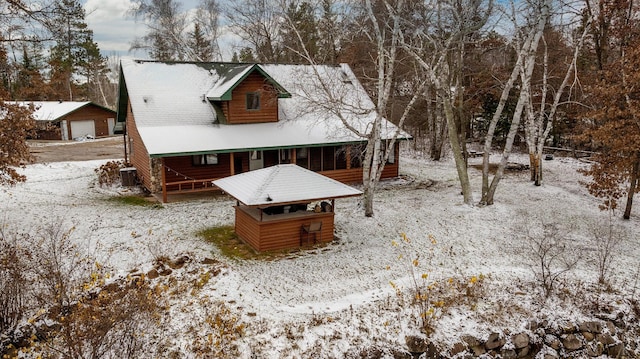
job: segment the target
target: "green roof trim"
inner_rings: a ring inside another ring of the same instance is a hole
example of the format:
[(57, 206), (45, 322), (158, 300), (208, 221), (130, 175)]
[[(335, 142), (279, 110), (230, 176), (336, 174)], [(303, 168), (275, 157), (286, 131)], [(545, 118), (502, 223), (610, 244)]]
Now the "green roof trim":
[(150, 158), (175, 157), (184, 156), (199, 155), (210, 154), (233, 153), (243, 152), (258, 151), (273, 150), (290, 149), (297, 148), (320, 147), (335, 146), (346, 145), (361, 144), (366, 143), (366, 139), (361, 141), (350, 141), (346, 142), (326, 143), (319, 144), (301, 145), (282, 146), (274, 147), (266, 147), (244, 148), (230, 149), (214, 151), (204, 151), (188, 152), (176, 153), (154, 154), (150, 154)]

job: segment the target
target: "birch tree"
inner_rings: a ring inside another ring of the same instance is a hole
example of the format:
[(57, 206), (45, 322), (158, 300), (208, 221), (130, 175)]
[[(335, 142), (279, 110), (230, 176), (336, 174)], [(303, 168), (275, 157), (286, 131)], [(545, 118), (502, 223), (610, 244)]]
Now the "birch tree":
[[(412, 95), (401, 114), (397, 125), (392, 134), (384, 125), (385, 115), (389, 110), (389, 104), (395, 79), (394, 77), (399, 61), (401, 33), (401, 19), (397, 12), (404, 9), (404, 0), (393, 2), (381, 1), (376, 5), (382, 6), (383, 12), (377, 11), (370, 0), (365, 0), (362, 10), (368, 31), (364, 35), (374, 47), (376, 76), (374, 83), (374, 107), (367, 106), (368, 99), (362, 99), (355, 104), (344, 102), (348, 92), (354, 92), (350, 87), (337, 88), (335, 84), (345, 81), (333, 81), (322, 74), (320, 68), (312, 55), (304, 45), (304, 40), (295, 26), (295, 22), (289, 20), (288, 24), (293, 32), (297, 34), (302, 50), (302, 56), (313, 69), (316, 92), (304, 97), (307, 104), (317, 113), (328, 112), (339, 118), (343, 126), (366, 141), (362, 163), (364, 196), (363, 200), (365, 216), (370, 217), (374, 215), (374, 201), (375, 191), (385, 166), (391, 155), (406, 118), (418, 99), (423, 93), (426, 81), (418, 81), (415, 88), (411, 91)], [(353, 126), (353, 116), (370, 119), (364, 127)]]
[[(136, 38), (131, 46), (131, 50), (146, 50), (151, 58), (163, 61), (183, 60), (192, 61), (209, 61), (220, 58), (219, 47), (217, 42), (219, 34), (218, 23), (218, 18), (220, 14), (220, 8), (216, 0), (202, 0), (195, 11), (195, 17), (189, 18), (183, 10), (182, 2), (171, 0), (135, 0), (130, 11), (136, 19), (142, 19), (149, 32), (140, 38)], [(190, 30), (190, 23), (194, 23), (194, 29)]]
[[(435, 90), (437, 99), (442, 108), (446, 122), (447, 132), (457, 171), (465, 204), (473, 205), (473, 199), (469, 176), (467, 171), (464, 126), (461, 122), (461, 117), (456, 115), (456, 108), (462, 99), (464, 89), (462, 81), (462, 63), (465, 53), (464, 40), (471, 34), (481, 29), (486, 23), (492, 11), (493, 1), (476, 0), (442, 1), (433, 0), (426, 2), (419, 7), (421, 11), (412, 36), (403, 37), (404, 47), (427, 73), (430, 81)], [(413, 18), (407, 21), (415, 22)]]
[[(519, 128), (525, 108), (529, 103), (531, 96), (531, 81), (535, 63), (537, 50), (545, 28), (551, 16), (552, 0), (538, 0), (528, 5), (528, 9), (516, 9), (516, 4), (512, 2), (512, 20), (514, 24), (515, 32), (514, 44), (517, 55), (517, 60), (508, 79), (505, 84), (496, 110), (489, 125), (484, 145), (482, 177), (482, 195), (480, 205), (493, 205), (495, 192), (503, 174), (513, 147), (514, 140)], [(493, 179), (489, 183), (489, 161), (493, 138), (497, 124), (501, 117), (510, 93), (519, 77), (521, 79), (519, 94), (504, 148), (501, 155), (501, 159)], [(530, 21), (527, 26), (518, 26), (516, 14), (525, 12), (529, 14), (524, 17)]]
[[(531, 175), (531, 179), (537, 187), (541, 185), (542, 177), (542, 158), (544, 146), (553, 127), (559, 107), (565, 91), (569, 88), (573, 88), (578, 82), (578, 77), (576, 65), (591, 23), (591, 19), (589, 19), (582, 32), (576, 40), (570, 62), (566, 66), (566, 70), (561, 84), (557, 87), (551, 87), (550, 82), (549, 57), (549, 50), (547, 42), (543, 36), (542, 40), (544, 47), (543, 55), (542, 82), (539, 89), (540, 95), (539, 94), (540, 101), (538, 105), (534, 105), (533, 99), (534, 95), (532, 89), (528, 89), (529, 98), (525, 107), (526, 111), (525, 134), (529, 155)], [(551, 91), (555, 91), (550, 103), (547, 101)], [(522, 78), (522, 84), (527, 83), (531, 86), (531, 81), (526, 81)], [(525, 72), (521, 72), (521, 76), (525, 76)]]

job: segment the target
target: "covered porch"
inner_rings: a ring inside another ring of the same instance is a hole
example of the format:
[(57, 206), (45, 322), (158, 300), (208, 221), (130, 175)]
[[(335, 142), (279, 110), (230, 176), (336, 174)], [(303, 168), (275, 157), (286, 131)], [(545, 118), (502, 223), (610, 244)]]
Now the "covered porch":
[(317, 243), (325, 243), (333, 240), (335, 199), (362, 195), (361, 191), (322, 175), (292, 164), (274, 166), (213, 181), (215, 185), (236, 199), (235, 214), (235, 231), (239, 238), (258, 251), (266, 251), (296, 248)]

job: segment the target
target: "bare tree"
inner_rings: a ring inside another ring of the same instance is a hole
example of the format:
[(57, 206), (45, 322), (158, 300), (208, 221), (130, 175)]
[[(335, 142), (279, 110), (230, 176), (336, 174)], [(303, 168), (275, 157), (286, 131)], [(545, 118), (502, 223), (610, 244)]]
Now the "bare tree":
[[(373, 203), (375, 190), (387, 162), (394, 151), (396, 140), (401, 133), (401, 129), (410, 111), (423, 93), (426, 81), (419, 81), (410, 93), (412, 94), (400, 116), (397, 126), (391, 129), (385, 126), (385, 115), (389, 110), (389, 104), (395, 79), (394, 75), (399, 61), (398, 54), (401, 36), (400, 24), (401, 20), (399, 16), (395, 16), (395, 9), (403, 9), (404, 2), (400, 0), (392, 6), (388, 1), (382, 1), (386, 14), (376, 12), (371, 1), (366, 0), (361, 10), (366, 18), (368, 30), (365, 34), (375, 48), (376, 78), (373, 90), (375, 99), (374, 104), (367, 98), (354, 98), (355, 94), (364, 92), (363, 88), (358, 92), (352, 91), (352, 83), (343, 79), (327, 78), (305, 46), (305, 43), (297, 30), (293, 21), (288, 21), (288, 26), (298, 37), (301, 47), (301, 55), (313, 68), (313, 79), (316, 83), (315, 92), (304, 96), (312, 111), (330, 113), (339, 118), (343, 126), (366, 141), (362, 165), (363, 171), (364, 204), (365, 216), (373, 216), (374, 212)], [(366, 120), (362, 126), (354, 126), (353, 121), (354, 117)]]
[[(462, 63), (465, 53), (465, 38), (485, 26), (493, 8), (493, 0), (470, 0), (461, 2), (437, 1), (427, 2), (420, 7), (420, 19), (416, 24), (411, 36), (404, 36), (404, 47), (427, 73), (436, 93), (436, 98), (442, 107), (447, 126), (447, 131), (465, 203), (470, 205), (473, 201), (471, 187), (467, 171), (464, 126), (461, 122), (461, 116), (456, 114), (456, 108), (459, 109), (464, 89), (462, 85)], [(414, 19), (406, 20), (415, 23)]]
[[(525, 135), (530, 159), (531, 179), (537, 186), (541, 185), (542, 177), (542, 157), (545, 144), (552, 129), (557, 116), (558, 109), (562, 104), (561, 100), (567, 90), (571, 91), (579, 82), (576, 65), (585, 40), (588, 34), (591, 19), (589, 18), (582, 32), (574, 42), (573, 55), (570, 62), (566, 66), (566, 70), (561, 84), (557, 87), (550, 85), (549, 54), (549, 50), (547, 42), (544, 35), (542, 39), (544, 47), (543, 56), (542, 82), (538, 90), (540, 101), (536, 107), (533, 102), (534, 93), (530, 88), (528, 94), (530, 97), (526, 105)], [(549, 103), (547, 98), (553, 90), (554, 92), (551, 103)], [(531, 81), (525, 82), (523, 78), (523, 83), (528, 83), (531, 87)]]
[(608, 278), (611, 272), (615, 258), (618, 253), (619, 246), (628, 238), (628, 234), (622, 229), (616, 226), (614, 222), (614, 210), (608, 209), (608, 218), (604, 221), (598, 221), (591, 224), (590, 229), (595, 241), (596, 247), (595, 257), (598, 270), (598, 284), (604, 284), (609, 283)]
[[(511, 3), (512, 11), (511, 16), (515, 30), (514, 47), (516, 48), (517, 60), (509, 78), (505, 83), (497, 108), (489, 125), (484, 145), (482, 189), (482, 195), (480, 203), (484, 205), (493, 205), (495, 191), (504, 173), (513, 145), (515, 137), (520, 125), (524, 109), (528, 104), (531, 97), (531, 80), (535, 64), (537, 50), (545, 28), (551, 16), (552, 0), (539, 0), (533, 3), (526, 3), (531, 8), (516, 10), (516, 3)], [(519, 77), (521, 80), (520, 91), (499, 165), (493, 178), (489, 185), (489, 158), (492, 147), (493, 138), (497, 124), (501, 117), (509, 95)], [(525, 26), (518, 26), (518, 20), (521, 16), (516, 15), (524, 12), (529, 14), (523, 18), (529, 19), (529, 24)]]
[(545, 297), (549, 297), (553, 292), (554, 288), (563, 275), (574, 269), (581, 259), (581, 256), (577, 250), (571, 246), (571, 241), (569, 236), (574, 227), (570, 224), (562, 226), (558, 223), (539, 218), (534, 221), (530, 221), (524, 222), (518, 230), (521, 233), (523, 249), (531, 264), (531, 268), (539, 285), (543, 288)]
[(280, 54), (280, 46), (278, 38), (283, 21), (282, 13), (286, 6), (284, 1), (274, 0), (231, 0), (226, 5), (224, 11), (231, 27), (242, 40), (249, 44), (254, 52), (255, 59), (260, 62), (278, 62)]

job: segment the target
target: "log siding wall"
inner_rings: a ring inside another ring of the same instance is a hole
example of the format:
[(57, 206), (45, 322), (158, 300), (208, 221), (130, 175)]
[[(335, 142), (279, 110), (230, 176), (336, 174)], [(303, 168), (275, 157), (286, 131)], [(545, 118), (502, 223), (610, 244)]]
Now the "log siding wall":
[[(235, 206), (236, 215), (235, 230), (238, 236), (244, 241), (258, 251), (269, 251), (293, 248), (299, 247), (301, 242), (301, 227), (312, 222), (323, 221), (321, 233), (317, 238), (317, 243), (323, 243), (333, 241), (334, 223), (334, 212), (325, 212), (317, 213), (311, 212), (274, 215), (269, 216), (265, 214), (262, 216), (270, 218), (261, 221), (248, 214), (243, 207)], [(312, 233), (309, 243), (313, 243), (313, 235)]]
[(126, 129), (126, 136), (125, 141), (127, 141), (126, 148), (128, 161), (136, 168), (136, 173), (143, 186), (152, 192), (158, 192), (162, 189), (152, 186), (151, 159), (146, 148), (143, 143), (140, 137), (134, 118), (131, 108), (130, 102), (127, 106)]
[[(227, 124), (253, 123), (272, 122), (278, 122), (278, 103), (277, 94), (273, 87), (267, 83), (265, 77), (254, 71), (248, 76), (232, 92), (232, 100), (228, 102), (228, 105), (223, 105), (222, 109), (227, 119)], [(260, 110), (247, 110), (246, 105), (246, 93), (260, 93)]]

